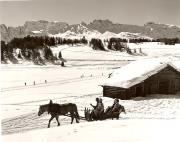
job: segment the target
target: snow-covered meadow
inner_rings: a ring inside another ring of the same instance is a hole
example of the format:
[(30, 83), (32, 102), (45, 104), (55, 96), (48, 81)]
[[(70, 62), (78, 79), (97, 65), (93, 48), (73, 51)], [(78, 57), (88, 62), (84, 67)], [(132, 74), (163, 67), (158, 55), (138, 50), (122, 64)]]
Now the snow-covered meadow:
[(14, 138), (18, 140), (19, 142), (23, 142), (24, 140), (29, 141), (35, 141), (39, 142), (40, 141), (47, 142), (51, 141), (56, 142), (62, 141), (63, 142), (70, 142), (74, 141), (75, 142), (79, 141), (94, 142), (98, 141), (107, 142), (161, 142), (159, 141), (167, 142), (171, 141), (175, 142), (179, 142), (179, 131), (178, 129), (180, 126), (179, 120), (144, 120), (137, 119), (133, 120), (110, 120), (102, 122), (98, 121), (98, 122), (81, 123), (79, 124), (63, 126), (50, 129), (37, 130), (21, 134), (16, 134), (4, 136), (2, 139), (4, 141), (14, 141)]
[[(58, 55), (59, 51), (61, 51), (63, 56), (67, 61), (64, 68), (60, 66), (51, 65), (43, 66), (36, 66), (29, 63), (25, 62), (20, 65), (1, 65), (1, 91), (0, 100), (1, 104), (2, 134), (3, 141), (14, 141), (14, 138), (23, 141), (72, 141), (106, 141), (110, 142), (125, 141), (171, 141), (177, 141), (178, 135), (176, 130), (179, 126), (180, 112), (180, 94), (174, 95), (152, 95), (146, 98), (140, 97), (130, 100), (120, 100), (120, 103), (125, 107), (127, 114), (121, 114), (120, 120), (110, 120), (94, 122), (90, 122), (80, 121), (83, 123), (70, 125), (70, 118), (62, 116), (59, 118), (62, 126), (58, 127), (55, 120), (51, 123), (53, 128), (46, 129), (50, 116), (45, 114), (41, 117), (37, 116), (39, 105), (48, 103), (50, 99), (58, 103), (72, 102), (77, 104), (80, 115), (84, 116), (83, 112), (85, 107), (91, 108), (89, 104), (95, 102), (95, 97), (102, 97), (103, 99), (105, 107), (112, 105), (113, 99), (107, 98), (102, 96), (102, 87), (100, 86), (114, 69), (118, 68), (136, 60), (147, 58), (162, 56), (162, 57), (173, 56), (180, 58), (180, 45), (170, 46), (161, 45), (157, 43), (145, 43), (140, 45), (132, 44), (128, 44), (131, 49), (137, 49), (137, 55), (130, 55), (126, 53), (111, 51), (95, 51), (87, 46), (72, 46), (74, 47), (62, 46), (53, 48), (53, 53)], [(138, 53), (139, 48), (142, 49), (143, 54)], [(25, 81), (27, 85), (25, 86)]]

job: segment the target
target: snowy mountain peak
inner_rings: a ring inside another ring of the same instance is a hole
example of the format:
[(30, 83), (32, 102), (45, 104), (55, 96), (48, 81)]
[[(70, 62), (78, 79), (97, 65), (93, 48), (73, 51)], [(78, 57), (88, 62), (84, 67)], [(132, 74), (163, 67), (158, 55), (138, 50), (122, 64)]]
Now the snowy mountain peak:
[(116, 34), (112, 32), (107, 31), (103, 33), (102, 36), (103, 39), (108, 39), (114, 37), (114, 38), (118, 38), (117, 34)]
[(88, 32), (88, 28), (81, 24), (78, 24), (78, 25), (77, 29), (78, 33), (83, 33)]
[[(158, 24), (151, 22), (148, 23), (143, 26), (113, 23), (112, 21), (108, 20), (94, 20), (94, 21), (87, 24), (83, 22), (79, 24), (70, 25), (64, 22), (60, 22), (56, 21), (50, 22), (42, 20), (38, 20), (40, 21), (27, 21), (23, 26), (13, 27), (6, 27), (4, 24), (0, 25), (1, 37), (1, 39), (5, 41), (9, 41), (15, 37), (24, 37), (28, 35), (38, 35), (36, 36), (45, 35), (56, 35), (60, 33), (64, 33), (67, 31), (71, 31), (79, 35), (93, 35), (93, 38), (96, 34), (98, 38), (101, 33), (102, 35), (103, 33), (102, 38), (116, 37), (116, 35), (121, 38), (121, 37), (126, 38), (136, 38), (144, 36), (142, 37), (148, 38), (150, 37), (155, 39), (160, 38), (176, 38), (176, 37), (180, 38), (180, 28), (179, 26), (164, 24)], [(44, 32), (40, 32), (41, 29)]]

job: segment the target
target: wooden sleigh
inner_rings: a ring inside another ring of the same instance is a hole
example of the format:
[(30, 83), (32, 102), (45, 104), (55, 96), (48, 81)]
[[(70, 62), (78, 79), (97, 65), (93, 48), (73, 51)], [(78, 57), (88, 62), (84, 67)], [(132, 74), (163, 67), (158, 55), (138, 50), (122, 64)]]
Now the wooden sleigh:
[(113, 118), (118, 119), (119, 119), (119, 117), (121, 113), (122, 112), (126, 113), (124, 106), (120, 106), (120, 108), (115, 112), (107, 111), (109, 112), (104, 112), (100, 114), (97, 116), (95, 115), (91, 109), (87, 108), (86, 107), (84, 111), (85, 119), (88, 121), (95, 121), (100, 120), (111, 119), (115, 119)]

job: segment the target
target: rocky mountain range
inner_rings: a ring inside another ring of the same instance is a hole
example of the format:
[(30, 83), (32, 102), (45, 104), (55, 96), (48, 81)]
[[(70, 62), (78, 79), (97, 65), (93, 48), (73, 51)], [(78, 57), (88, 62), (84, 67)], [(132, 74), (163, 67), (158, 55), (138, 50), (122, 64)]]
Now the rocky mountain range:
[(103, 34), (107, 35), (111, 34), (111, 36), (115, 34), (116, 35), (123, 35), (127, 33), (129, 35), (124, 35), (127, 37), (131, 35), (136, 36), (142, 35), (145, 37), (154, 38), (152, 39), (163, 38), (180, 38), (180, 27), (178, 26), (171, 25), (165, 24), (158, 24), (151, 22), (148, 23), (142, 26), (134, 25), (120, 24), (114, 23), (108, 20), (95, 20), (91, 23), (87, 24), (83, 22), (79, 24), (69, 25), (68, 23), (62, 22), (50, 22), (42, 20), (38, 21), (27, 21), (23, 26), (13, 27), (7, 27), (6, 25), (2, 24), (0, 25), (1, 39), (5, 41), (9, 41), (15, 37), (24, 37), (28, 35), (37, 36), (50, 35), (54, 35), (65, 34), (68, 39), (68, 35), (64, 33), (73, 34), (75, 36), (79, 34), (87, 36), (88, 35), (95, 35), (93, 36), (100, 35), (100, 36)]

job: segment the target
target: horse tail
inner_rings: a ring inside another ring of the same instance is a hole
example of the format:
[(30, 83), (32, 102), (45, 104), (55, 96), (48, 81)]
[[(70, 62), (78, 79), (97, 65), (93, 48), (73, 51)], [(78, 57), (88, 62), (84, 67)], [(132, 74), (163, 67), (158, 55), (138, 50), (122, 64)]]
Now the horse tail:
[(80, 117), (78, 111), (76, 103), (75, 106), (75, 114), (78, 119), (80, 119)]
[(79, 120), (80, 118), (78, 111), (76, 111), (76, 115)]

